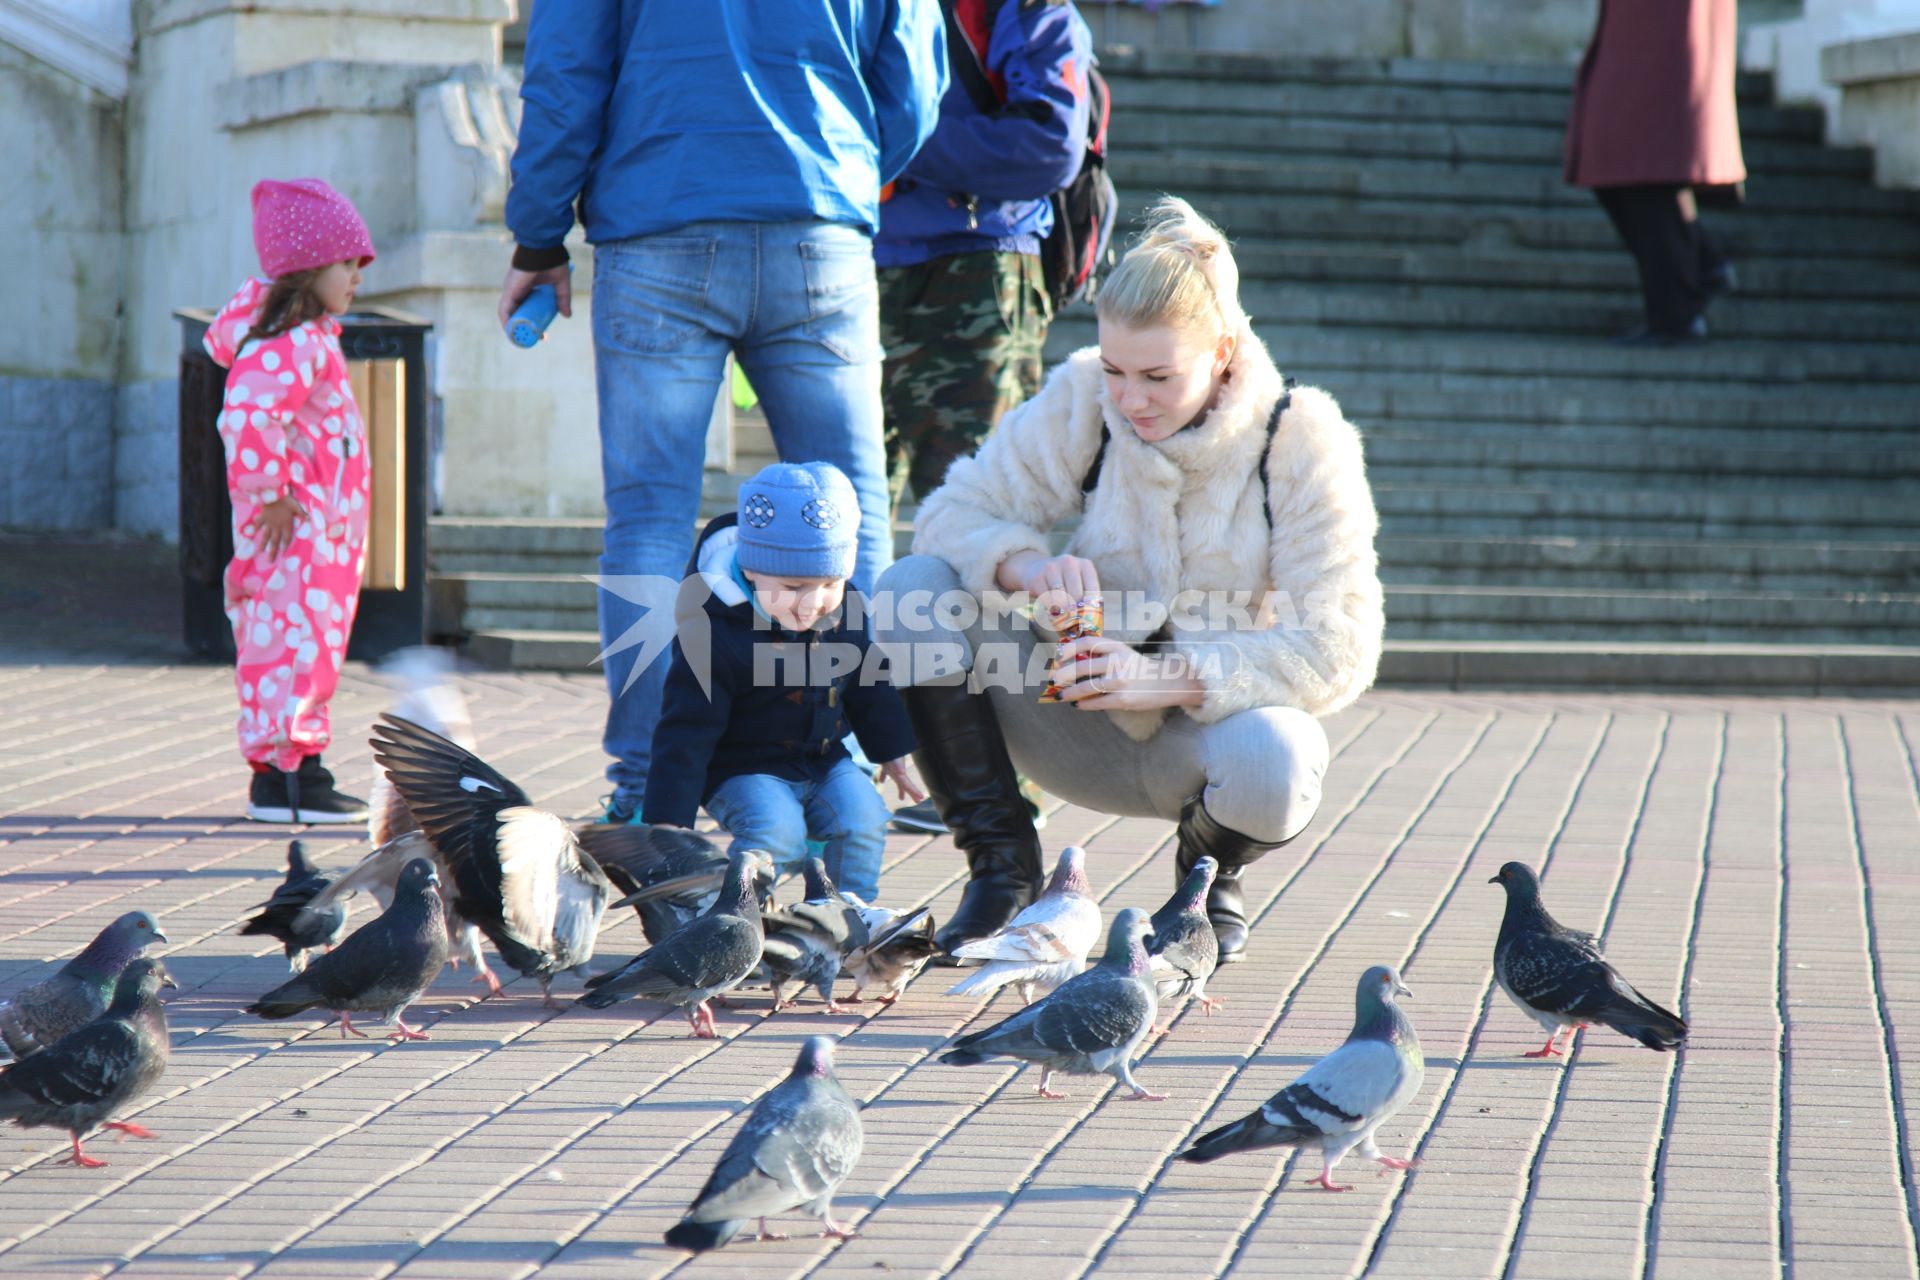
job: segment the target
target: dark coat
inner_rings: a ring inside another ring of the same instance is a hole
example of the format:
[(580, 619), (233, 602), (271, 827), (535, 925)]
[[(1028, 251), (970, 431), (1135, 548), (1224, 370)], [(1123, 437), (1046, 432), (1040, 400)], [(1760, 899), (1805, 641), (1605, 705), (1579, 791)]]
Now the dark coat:
[[(730, 512), (711, 521), (697, 541), (688, 575), (701, 574), (718, 589), (704, 603), (711, 659), (710, 694), (703, 690), (681, 642), (689, 636), (684, 624), (673, 646), (660, 720), (655, 731), (642, 817), (647, 822), (692, 827), (699, 809), (723, 781), (743, 774), (765, 774), (796, 781), (819, 779), (848, 754), (842, 742), (851, 728), (869, 759), (884, 763), (910, 754), (916, 742), (904, 706), (892, 683), (870, 679), (886, 670), (870, 636), (861, 598), (851, 587), (835, 620), (799, 634), (757, 617), (752, 602), (730, 587), (731, 551), (714, 541), (737, 524)], [(756, 670), (773, 678), (756, 680)]]
[(1569, 184), (1585, 188), (1641, 185), (1728, 186), (1745, 180), (1736, 104), (1737, 41), (1735, 0), (1602, 0), (1595, 31), (1578, 73), (1564, 149), (1564, 176)]

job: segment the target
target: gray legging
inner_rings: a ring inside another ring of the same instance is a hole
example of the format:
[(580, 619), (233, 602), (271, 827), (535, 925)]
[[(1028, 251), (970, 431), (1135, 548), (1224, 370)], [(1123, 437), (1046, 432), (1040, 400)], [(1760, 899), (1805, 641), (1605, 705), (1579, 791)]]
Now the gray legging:
[[(1198, 795), (1215, 822), (1260, 842), (1290, 840), (1308, 824), (1318, 806), (1330, 747), (1319, 722), (1297, 708), (1258, 707), (1203, 725), (1176, 708), (1147, 742), (1134, 741), (1106, 714), (1039, 702), (1036, 688), (1010, 689), (1005, 681), (989, 681), (986, 686), (1014, 765), (1047, 791), (1082, 807), (1114, 815), (1177, 820), (1184, 805)], [(896, 680), (906, 684), (937, 663), (915, 662), (916, 653), (958, 654), (959, 668), (971, 674), (986, 633), (986, 620), (977, 617), (962, 631), (940, 624), (925, 609), (896, 616), (884, 606), (875, 611), (876, 637), (891, 657)], [(895, 562), (881, 577), (878, 591), (897, 600), (916, 592), (935, 599), (964, 589), (952, 567), (936, 556), (913, 555)], [(1027, 627), (1009, 625), (995, 631), (990, 639), (1019, 646), (1018, 670), (1032, 670), (1036, 643), (1052, 644)]]

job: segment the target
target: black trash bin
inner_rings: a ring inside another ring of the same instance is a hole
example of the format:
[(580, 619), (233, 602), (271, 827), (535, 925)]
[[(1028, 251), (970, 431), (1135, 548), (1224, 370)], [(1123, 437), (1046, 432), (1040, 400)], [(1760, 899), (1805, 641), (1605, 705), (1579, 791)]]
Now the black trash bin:
[[(424, 643), (426, 631), (426, 543), (429, 490), (427, 322), (390, 308), (368, 307), (341, 316), (342, 344), (367, 432), (374, 492), (369, 522), (367, 567), (347, 656), (374, 662), (402, 647)], [(224, 610), (222, 576), (233, 555), (231, 504), (226, 483), (226, 459), (216, 423), (224, 401), (226, 371), (205, 353), (201, 340), (216, 314), (199, 308), (175, 311), (182, 325), (179, 389), (180, 568), (183, 590), (183, 637), (189, 649), (212, 660), (234, 661), (236, 649)]]

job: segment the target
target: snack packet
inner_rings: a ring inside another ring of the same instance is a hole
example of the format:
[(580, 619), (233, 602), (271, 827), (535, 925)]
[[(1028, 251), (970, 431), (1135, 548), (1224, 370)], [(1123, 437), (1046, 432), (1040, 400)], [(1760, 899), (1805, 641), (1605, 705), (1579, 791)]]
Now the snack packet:
[[(1059, 642), (1063, 644), (1082, 637), (1100, 635), (1103, 629), (1104, 617), (1103, 601), (1098, 597), (1092, 597), (1077, 602), (1073, 612), (1063, 619), (1058, 629)], [(1039, 701), (1043, 703), (1056, 703), (1062, 700), (1065, 687), (1056, 674), (1039, 694)]]

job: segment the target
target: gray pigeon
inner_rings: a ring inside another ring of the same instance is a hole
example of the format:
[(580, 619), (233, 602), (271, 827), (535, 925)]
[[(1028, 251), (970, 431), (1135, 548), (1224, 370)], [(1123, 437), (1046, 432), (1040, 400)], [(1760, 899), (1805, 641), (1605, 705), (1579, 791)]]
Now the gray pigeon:
[(373, 1013), (396, 1024), (390, 1038), (425, 1040), (428, 1034), (406, 1025), (404, 1014), (435, 980), (447, 961), (449, 946), (437, 873), (428, 859), (414, 859), (403, 868), (390, 907), (378, 917), (352, 933), (332, 951), (316, 959), (304, 973), (259, 998), (245, 1011), (267, 1019), (285, 1019), (317, 1007), (338, 1012), (342, 1039), (349, 1034), (365, 1037), (351, 1022), (351, 1013)]
[(0, 1040), (14, 1058), (26, 1058), (99, 1017), (107, 1008), (121, 973), (151, 945), (168, 941), (153, 916), (141, 910), (122, 915), (100, 932), (87, 947), (51, 977), (22, 990), (0, 1004)]
[(1206, 984), (1217, 968), (1219, 957), (1218, 939), (1206, 912), (1207, 897), (1218, 863), (1210, 857), (1201, 857), (1168, 902), (1151, 917), (1149, 949), (1159, 1000), (1163, 1003), (1191, 995), (1209, 1016), (1225, 1002), (1206, 993)]
[(815, 1035), (805, 1042), (788, 1078), (761, 1098), (744, 1126), (736, 1133), (682, 1221), (665, 1234), (666, 1243), (698, 1253), (730, 1243), (751, 1219), (760, 1219), (759, 1239), (783, 1239), (766, 1231), (767, 1217), (800, 1208), (823, 1221), (827, 1238), (850, 1239), (854, 1232), (832, 1220), (831, 1197), (859, 1159), (864, 1141), (859, 1108), (832, 1072), (833, 1038)]
[(1065, 1097), (1049, 1089), (1052, 1072), (1059, 1070), (1074, 1074), (1110, 1074), (1132, 1091), (1123, 1100), (1164, 1100), (1166, 1095), (1149, 1092), (1131, 1076), (1131, 1059), (1151, 1030), (1157, 1013), (1157, 995), (1145, 942), (1148, 926), (1146, 913), (1130, 907), (1120, 912), (1111, 929), (1105, 955), (1095, 967), (1067, 980), (1053, 992), (988, 1029), (960, 1037), (940, 1061), (955, 1066), (975, 1065), (999, 1056), (1022, 1059), (1042, 1066), (1038, 1092), (1045, 1098)]
[(754, 888), (757, 856), (749, 850), (736, 850), (729, 858), (729, 884), (704, 913), (622, 967), (592, 979), (578, 1003), (591, 1008), (604, 1008), (636, 995), (684, 1008), (696, 1038), (714, 1038), (718, 1033), (707, 1001), (732, 989), (754, 972), (761, 960), (763, 944), (762, 924)]
[(825, 1001), (828, 1013), (847, 1012), (834, 998), (833, 988), (849, 955), (869, 942), (867, 926), (859, 904), (839, 893), (820, 858), (807, 858), (803, 868), (805, 900), (791, 907), (763, 909), (763, 967), (772, 986), (775, 1010), (792, 1005), (783, 996), (788, 984), (814, 987)]
[(287, 852), (288, 869), (284, 881), (256, 915), (243, 924), (240, 934), (269, 936), (282, 943), (292, 973), (299, 974), (307, 967), (307, 951), (332, 946), (344, 932), (347, 914), (344, 903), (330, 903), (315, 911), (311, 904), (332, 882), (332, 878), (318, 871), (306, 857), (302, 841), (291, 840)]
[[(375, 757), (451, 872), (451, 905), (462, 918), (483, 932), (508, 965), (540, 983), (546, 1003), (557, 1008), (549, 987), (555, 974), (582, 968), (592, 957), (613, 886), (562, 819), (533, 805), (523, 789), (457, 743), (387, 712), (376, 726), (372, 743)], [(489, 985), (498, 994), (497, 979)]]
[(1409, 1170), (1415, 1163), (1380, 1154), (1374, 1143), (1375, 1130), (1415, 1095), (1424, 1077), (1424, 1061), (1413, 1026), (1394, 1002), (1396, 995), (1410, 995), (1393, 966), (1375, 965), (1363, 973), (1356, 990), (1356, 1022), (1345, 1043), (1275, 1095), (1259, 1110), (1202, 1136), (1177, 1158), (1202, 1164), (1236, 1152), (1284, 1146), (1320, 1149), (1323, 1168), (1317, 1184), (1332, 1192), (1353, 1189), (1332, 1181), (1333, 1170), (1351, 1148), (1389, 1169)]
[[(726, 851), (705, 836), (684, 828), (633, 823), (623, 824), (597, 823), (576, 830), (583, 849), (597, 862), (623, 896), (609, 907), (634, 906), (649, 946), (655, 946), (710, 907), (727, 879)], [(756, 888), (759, 901), (769, 901), (773, 885), (772, 862), (768, 858), (756, 869)]]
[(1520, 862), (1507, 862), (1488, 882), (1504, 885), (1508, 898), (1494, 953), (1494, 976), (1507, 995), (1550, 1033), (1544, 1048), (1523, 1055), (1537, 1059), (1562, 1053), (1554, 1045), (1563, 1029), (1570, 1029), (1568, 1043), (1579, 1027), (1599, 1022), (1659, 1052), (1680, 1048), (1688, 1034), (1687, 1022), (1638, 993), (1605, 959), (1592, 935), (1560, 925), (1544, 908), (1535, 871)]
[(870, 941), (847, 956), (846, 972), (855, 980), (851, 998), (859, 1001), (868, 985), (882, 987), (884, 994), (873, 997), (878, 1003), (893, 1005), (907, 985), (941, 949), (935, 939), (936, 925), (929, 909), (899, 910), (870, 906), (863, 909)]
[(131, 961), (121, 975), (106, 1013), (30, 1057), (0, 1071), (0, 1119), (11, 1119), (17, 1127), (62, 1127), (72, 1135), (72, 1154), (61, 1162), (94, 1169), (108, 1162), (84, 1154), (80, 1140), (101, 1126), (135, 1138), (153, 1138), (153, 1133), (135, 1123), (110, 1121), (107, 1117), (149, 1089), (166, 1070), (171, 1049), (167, 1020), (157, 992), (177, 985), (159, 958), (142, 958)]

